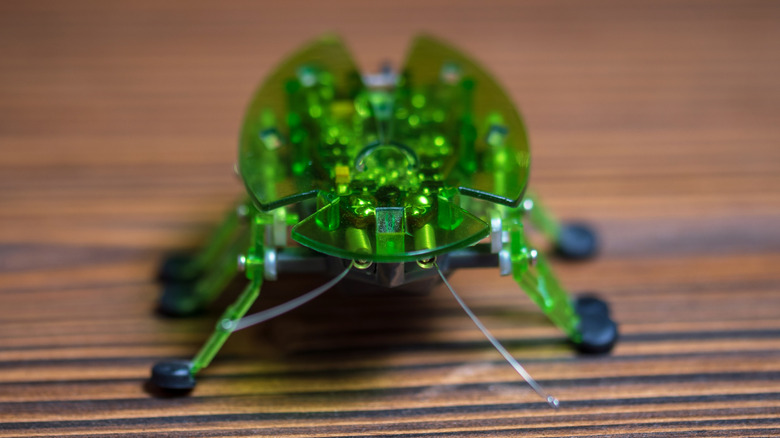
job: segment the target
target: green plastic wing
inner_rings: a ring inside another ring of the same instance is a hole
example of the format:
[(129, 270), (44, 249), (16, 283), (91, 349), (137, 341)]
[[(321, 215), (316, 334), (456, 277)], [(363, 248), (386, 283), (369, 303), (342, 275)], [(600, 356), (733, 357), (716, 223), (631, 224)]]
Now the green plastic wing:
[(448, 82), (461, 88), (466, 101), (458, 120), (448, 121), (458, 126), (455, 131), (459, 136), (459, 150), (455, 152), (457, 163), (452, 163), (444, 178), (448, 186), (457, 187), (462, 194), (510, 206), (517, 206), (522, 198), (528, 180), (530, 157), (525, 127), (515, 107), (504, 91), (488, 72), (458, 50), (436, 39), (424, 35), (415, 39), (407, 58), (404, 70), (405, 78), (413, 84), (422, 84)]
[(529, 154), (523, 124), (505, 93), (482, 68), (456, 50), (427, 36), (414, 41), (405, 68), (395, 81), (392, 75), (368, 76), (367, 87), (344, 45), (336, 38), (331, 36), (319, 39), (291, 57), (267, 79), (251, 103), (242, 132), (239, 159), (241, 175), (258, 208), (268, 210), (317, 196), (317, 212), (292, 229), (292, 239), (319, 251), (346, 258), (389, 262), (419, 260), (472, 244), (487, 235), (490, 227), (482, 220), (461, 208), (458, 193), (514, 207), (522, 198), (528, 175)]
[[(343, 42), (335, 35), (328, 35), (320, 38), (292, 55), (266, 79), (251, 101), (242, 128), (239, 150), (239, 170), (249, 193), (262, 210), (269, 210), (316, 195), (323, 181), (331, 179), (327, 169), (311, 165), (311, 159), (319, 154), (311, 146), (319, 139), (322, 123), (315, 122), (320, 116), (344, 110), (336, 102), (352, 99), (363, 88), (358, 70)], [(306, 87), (307, 93), (295, 92)]]

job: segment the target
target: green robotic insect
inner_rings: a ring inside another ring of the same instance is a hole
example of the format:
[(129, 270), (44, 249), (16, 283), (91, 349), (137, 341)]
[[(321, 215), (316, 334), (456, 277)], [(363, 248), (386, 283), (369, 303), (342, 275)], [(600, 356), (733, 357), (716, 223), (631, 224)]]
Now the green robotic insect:
[[(547, 395), (486, 329), (450, 286), (445, 274), (461, 268), (497, 267), (502, 275), (510, 275), (581, 352), (608, 352), (619, 336), (606, 304), (592, 295), (573, 300), (559, 284), (544, 257), (528, 245), (522, 221), (526, 220), (552, 242), (560, 255), (569, 258), (587, 258), (596, 252), (596, 236), (584, 225), (559, 225), (526, 190), (530, 159), (525, 127), (511, 101), (490, 74), (456, 49), (425, 35), (414, 40), (403, 69), (362, 76), (341, 41), (336, 36), (325, 36), (297, 51), (269, 76), (251, 101), (241, 132), (237, 170), (245, 185), (248, 199), (230, 213), (201, 252), (193, 256), (169, 258), (160, 271), (166, 285), (159, 305), (163, 314), (188, 315), (213, 302), (239, 272), (244, 272), (249, 284), (218, 321), (215, 331), (192, 360), (160, 362), (152, 370), (152, 383), (165, 390), (183, 391), (195, 386), (194, 376), (207, 366), (233, 331), (268, 319), (311, 300), (344, 277), (384, 287), (417, 286), (429, 287), (442, 280), (471, 318), (515, 369), (554, 407), (558, 401)], [(250, 317), (244, 316), (258, 296), (263, 282), (298, 273), (322, 273), (335, 277), (328, 284), (277, 307)]]

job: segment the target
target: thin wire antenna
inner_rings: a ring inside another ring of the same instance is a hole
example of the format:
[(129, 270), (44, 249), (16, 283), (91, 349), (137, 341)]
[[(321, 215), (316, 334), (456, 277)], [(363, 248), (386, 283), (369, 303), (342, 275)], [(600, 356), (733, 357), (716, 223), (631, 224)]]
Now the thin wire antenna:
[(349, 272), (354, 265), (354, 261), (351, 261), (348, 267), (337, 276), (326, 283), (307, 293), (296, 298), (279, 305), (242, 318), (237, 322), (233, 331), (238, 331), (274, 318), (290, 311), (318, 297), (341, 281)]
[(501, 344), (487, 329), (455, 291), (446, 278), (436, 262), (434, 264), (438, 273), (453, 296), (465, 312), (494, 347), (515, 370), (531, 387), (538, 395), (545, 399), (552, 408), (557, 409), (560, 403), (558, 399), (553, 396), (548, 394), (533, 378), (526, 370)]

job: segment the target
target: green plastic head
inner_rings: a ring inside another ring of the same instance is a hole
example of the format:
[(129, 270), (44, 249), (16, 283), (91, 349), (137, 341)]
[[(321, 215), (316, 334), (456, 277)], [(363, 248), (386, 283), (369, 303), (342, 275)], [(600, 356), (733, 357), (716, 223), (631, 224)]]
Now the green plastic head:
[(271, 210), (316, 196), (317, 211), (292, 228), (292, 237), (301, 244), (327, 254), (349, 259), (382, 262), (399, 262), (421, 260), (476, 243), (490, 233), (488, 223), (459, 206), (462, 195), (514, 207), (521, 201), (528, 175), (529, 157), (524, 125), (504, 92), (486, 72), (459, 52), (429, 37), (416, 38), (405, 66), (398, 77), (388, 73), (362, 78), (339, 38), (327, 36), (297, 52), (267, 79), (250, 105), (243, 128), (239, 156), (240, 171), (249, 192), (261, 210)]

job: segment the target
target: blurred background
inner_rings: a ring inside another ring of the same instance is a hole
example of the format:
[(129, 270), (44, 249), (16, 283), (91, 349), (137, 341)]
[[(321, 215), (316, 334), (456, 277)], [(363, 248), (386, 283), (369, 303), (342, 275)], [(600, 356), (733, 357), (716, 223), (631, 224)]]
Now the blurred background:
[[(485, 435), (670, 432), (747, 435), (780, 433), (780, 270), (780, 3), (772, 1), (634, 1), (600, 1), (188, 2), (2, 2), (0, 10), (0, 435), (122, 432), (150, 436), (162, 429), (181, 437), (250, 433), (260, 435), (422, 434), (440, 432)], [(579, 359), (512, 281), (488, 269), (454, 274), (453, 284), (527, 368), (570, 408), (549, 413), (500, 360), (442, 289), (412, 304), (383, 301), (381, 313), (367, 300), (334, 301), (291, 315), (276, 325), (270, 347), (260, 332), (237, 334), (191, 398), (160, 401), (143, 389), (150, 365), (161, 358), (191, 356), (212, 328), (215, 315), (169, 322), (154, 315), (156, 265), (164, 253), (194, 246), (243, 191), (232, 171), (243, 110), (260, 81), (286, 54), (325, 31), (341, 34), (366, 72), (386, 61), (401, 62), (410, 39), (419, 32), (436, 34), (474, 56), (503, 84), (525, 118), (532, 146), (532, 186), (559, 217), (583, 219), (597, 226), (604, 244), (600, 259), (580, 265), (556, 264), (563, 282), (574, 290), (597, 290), (613, 304), (624, 338), (612, 357)]]

